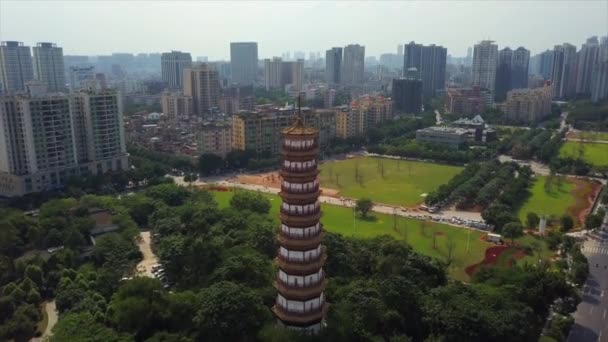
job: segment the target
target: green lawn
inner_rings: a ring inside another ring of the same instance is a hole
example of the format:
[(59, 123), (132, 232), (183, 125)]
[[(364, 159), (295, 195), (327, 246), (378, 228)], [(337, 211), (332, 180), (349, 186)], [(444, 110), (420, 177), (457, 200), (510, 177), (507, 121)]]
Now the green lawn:
[[(325, 163), (321, 165), (321, 173), (320, 178), (321, 186), (325, 188), (332, 188), (338, 190), (342, 196), (353, 198), (370, 197), (374, 202), (406, 206), (413, 206), (420, 203), (425, 199), (421, 195), (431, 192), (441, 185), (447, 183), (450, 179), (461, 171), (461, 167), (430, 163), (380, 158), (355, 158)], [(361, 182), (356, 181), (355, 175), (358, 166)], [(384, 168), (384, 177), (380, 170)]]
[(578, 158), (582, 151), (582, 158), (589, 163), (595, 166), (604, 167), (608, 167), (608, 144), (594, 143), (582, 143), (569, 141), (564, 143), (560, 150), (560, 157)]
[[(374, 219), (366, 220), (358, 218), (353, 222), (352, 209), (338, 206), (322, 204), (323, 213), (322, 222), (326, 231), (337, 233), (347, 236), (358, 238), (370, 238), (381, 235), (389, 235), (401, 240), (405, 240), (417, 252), (443, 261), (447, 261), (448, 251), (448, 241), (451, 240), (453, 245), (453, 260), (448, 270), (449, 275), (454, 279), (465, 281), (470, 280), (464, 269), (468, 266), (480, 262), (484, 256), (485, 249), (494, 245), (481, 240), (482, 232), (436, 223), (401, 217), (397, 218), (397, 229), (394, 229), (394, 218), (390, 215), (373, 213)], [(212, 192), (221, 207), (228, 206), (232, 192)], [(272, 201), (271, 215), (278, 218), (280, 198), (274, 195), (263, 194)], [(528, 236), (517, 240), (524, 244), (529, 244)], [(435, 246), (433, 246), (433, 237), (436, 233)], [(542, 246), (546, 249), (544, 242)]]
[(548, 193), (545, 188), (545, 183), (548, 177), (541, 176), (537, 176), (531, 189), (532, 194), (523, 205), (520, 209), (518, 215), (521, 221), (525, 224), (527, 214), (532, 211), (540, 216), (544, 215), (560, 217), (568, 212), (568, 209), (576, 204), (576, 199), (571, 192), (575, 189), (575, 185), (571, 180), (565, 179), (562, 180), (561, 187), (555, 180)]
[(608, 141), (608, 132), (583, 131), (573, 134), (568, 136), (577, 139), (583, 139), (593, 141), (598, 141), (596, 140), (604, 141)]

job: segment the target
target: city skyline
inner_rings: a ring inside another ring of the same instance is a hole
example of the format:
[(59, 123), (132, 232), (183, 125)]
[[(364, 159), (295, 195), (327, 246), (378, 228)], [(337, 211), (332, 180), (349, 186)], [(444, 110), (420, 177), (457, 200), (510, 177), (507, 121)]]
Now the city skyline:
[[(589, 37), (606, 35), (608, 31), (608, 3), (599, 1), (546, 3), (541, 1), (530, 3), (470, 2), (450, 3), (450, 11), (444, 13), (446, 2), (349, 2), (321, 3), (317, 2), (259, 3), (232, 2), (228, 3), (168, 2), (155, 2), (147, 4), (144, 16), (139, 1), (115, 3), (89, 2), (33, 1), (22, 2), (3, 0), (0, 4), (0, 41), (21, 41), (30, 46), (40, 42), (53, 42), (64, 48), (64, 55), (105, 55), (114, 52), (140, 53), (178, 50), (189, 52), (194, 56), (208, 56), (210, 60), (229, 60), (230, 42), (253, 41), (258, 42), (260, 59), (278, 56), (287, 51), (323, 52), (333, 46), (345, 46), (352, 43), (365, 46), (367, 56), (376, 56), (388, 52), (395, 53), (398, 45), (412, 41), (445, 46), (452, 56), (465, 56), (468, 48), (482, 40), (493, 40), (501, 47), (526, 47), (533, 55), (565, 42), (578, 46)], [(98, 17), (109, 16), (114, 22), (100, 31), (81, 14), (87, 11), (95, 12)], [(315, 18), (315, 25), (294, 25), (291, 14), (303, 17)], [(537, 18), (550, 17), (554, 23), (562, 23), (558, 31)], [(260, 21), (261, 16), (284, 12), (286, 16), (271, 16), (269, 21)], [(464, 25), (469, 16), (476, 17), (476, 25)], [(213, 34), (204, 34), (209, 26), (214, 27)], [(341, 13), (339, 20), (332, 19), (332, 13)], [(40, 35), (38, 27), (45, 27), (44, 35)], [(412, 20), (402, 21), (404, 15)], [(359, 25), (363, 19), (367, 25)], [(26, 17), (31, 20), (16, 20)]]

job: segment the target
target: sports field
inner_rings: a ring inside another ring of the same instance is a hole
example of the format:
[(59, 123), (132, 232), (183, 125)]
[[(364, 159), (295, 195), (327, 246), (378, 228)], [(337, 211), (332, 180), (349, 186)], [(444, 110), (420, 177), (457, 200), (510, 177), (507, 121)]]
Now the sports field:
[[(358, 217), (354, 219), (352, 209), (338, 206), (322, 204), (323, 213), (322, 222), (326, 231), (337, 233), (347, 236), (358, 238), (370, 238), (381, 235), (389, 235), (401, 240), (405, 240), (417, 252), (446, 262), (449, 254), (448, 245), (452, 245), (452, 261), (448, 269), (448, 274), (456, 280), (469, 281), (469, 276), (464, 272), (467, 266), (481, 262), (486, 249), (495, 245), (482, 240), (482, 232), (436, 223), (401, 217), (397, 217), (396, 228), (393, 215), (373, 213), (373, 219), (365, 220)], [(212, 192), (221, 207), (227, 207), (233, 192)], [(280, 198), (274, 195), (263, 194), (271, 200), (271, 216), (278, 218)], [(525, 237), (520, 239), (525, 244), (529, 244)], [(542, 246), (546, 250), (544, 242)]]
[(461, 171), (463, 167), (413, 161), (397, 160), (382, 158), (370, 158), (362, 157), (338, 161), (328, 162), (321, 165), (320, 181), (324, 188), (332, 188), (338, 190), (341, 196), (353, 198), (370, 197), (374, 202), (404, 206), (413, 206), (424, 201), (423, 195), (432, 191), (441, 185), (447, 183), (450, 179)]
[(584, 143), (568, 141), (563, 144), (560, 150), (560, 157), (578, 158), (582, 154), (582, 158), (593, 166), (604, 167), (608, 167), (608, 144), (598, 143)]

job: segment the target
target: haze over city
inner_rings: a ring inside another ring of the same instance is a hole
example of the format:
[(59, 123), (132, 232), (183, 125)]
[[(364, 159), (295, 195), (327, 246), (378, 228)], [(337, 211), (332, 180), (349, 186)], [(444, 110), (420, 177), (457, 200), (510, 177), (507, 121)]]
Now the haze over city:
[(187, 51), (196, 56), (208, 56), (210, 60), (229, 59), (228, 41), (258, 41), (260, 58), (279, 56), (286, 51), (321, 52), (331, 46), (342, 46), (352, 43), (365, 44), (367, 56), (396, 51), (396, 45), (414, 40), (421, 43), (442, 45), (448, 48), (448, 53), (454, 56), (465, 56), (467, 48), (484, 39), (494, 40), (501, 46), (525, 46), (534, 54), (563, 42), (578, 43), (593, 35), (605, 35), (608, 31), (608, 1), (512, 1), (433, 1), (429, 2), (361, 1), (319, 2), (313, 1), (263, 2), (127, 1), (24, 1), (2, 0), (0, 4), (0, 40), (15, 40), (28, 42), (51, 41), (63, 46), (65, 54), (101, 55), (116, 52), (161, 52), (173, 49)]

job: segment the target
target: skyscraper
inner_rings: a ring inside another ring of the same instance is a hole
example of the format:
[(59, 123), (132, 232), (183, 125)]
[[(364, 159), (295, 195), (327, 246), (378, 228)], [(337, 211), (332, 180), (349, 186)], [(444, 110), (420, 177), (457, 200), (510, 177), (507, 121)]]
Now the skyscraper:
[(392, 99), (394, 104), (393, 108), (396, 113), (419, 114), (422, 108), (422, 87), (423, 89), (422, 81), (418, 78), (408, 77), (397, 79), (393, 79), (392, 86)]
[(95, 80), (95, 71), (93, 66), (71, 66), (69, 69), (69, 85), (70, 91), (74, 91), (80, 88), (84, 85), (86, 81)]
[(345, 85), (360, 85), (364, 80), (365, 47), (357, 44), (347, 45), (344, 49), (344, 55), (342, 69), (342, 83)]
[(528, 87), (528, 73), (530, 57), (530, 51), (523, 47), (519, 47), (513, 51), (511, 67), (512, 72), (511, 79), (511, 89), (519, 89)]
[(565, 99), (574, 95), (576, 91), (576, 46), (566, 43), (562, 44), (564, 45), (556, 45), (553, 52), (554, 57), (553, 62), (552, 83), (554, 98), (559, 99)]
[(192, 97), (192, 101), (194, 114), (203, 117), (209, 113), (211, 108), (219, 106), (220, 87), (219, 80), (219, 76), (217, 70), (210, 68), (208, 64), (202, 63), (186, 70), (184, 73), (184, 95)]
[(593, 36), (587, 40), (585, 44), (583, 44), (578, 56), (577, 67), (576, 90), (576, 94), (590, 94), (591, 86), (592, 72), (599, 58), (599, 42), (597, 37)]
[(29, 46), (24, 46), (23, 43), (15, 41), (6, 41), (0, 43), (0, 93), (10, 93), (25, 90), (25, 86), (26, 82), (33, 80), (33, 73), (32, 60)]
[(33, 47), (33, 66), (34, 78), (46, 84), (49, 91), (64, 91), (66, 86), (65, 77), (65, 73), (63, 57), (63, 51), (61, 47), (57, 47), (55, 43), (43, 42), (41, 43), (37, 43), (37, 47)]
[(183, 80), (184, 70), (190, 68), (192, 65), (192, 59), (190, 53), (175, 51), (164, 53), (161, 54), (161, 68), (162, 80), (166, 83), (166, 87), (170, 89), (179, 90), (183, 88), (184, 84)]
[(342, 59), (342, 48), (338, 47), (334, 47), (331, 49), (326, 51), (326, 59), (325, 78), (328, 85), (336, 85), (341, 83)]
[(257, 78), (258, 66), (258, 47), (256, 42), (234, 42), (230, 44), (230, 59), (231, 67), (232, 83), (236, 83), (242, 85), (254, 85)]
[(474, 46), (472, 72), (472, 78), (473, 86), (478, 86), (489, 90), (494, 94), (495, 88), (496, 71), (498, 59), (498, 46), (492, 41), (485, 40), (487, 41), (482, 41)]
[(277, 57), (272, 58), (274, 59), (264, 59), (264, 76), (265, 86), (266, 90), (275, 89), (279, 89), (283, 90), (284, 85), (282, 82), (283, 62), (281, 58)]
[(495, 87), (494, 98), (496, 102), (503, 102), (506, 98), (507, 92), (511, 89), (512, 83), (512, 67), (513, 51), (508, 47), (507, 47), (499, 51), (498, 64), (496, 71)]
[(316, 333), (321, 329), (328, 306), (325, 299), (324, 291), (327, 285), (327, 280), (323, 267), (327, 258), (325, 248), (322, 244), (323, 230), (320, 223), (321, 211), (319, 200), (320, 190), (318, 177), (317, 160), (319, 152), (319, 134), (317, 129), (304, 126), (302, 120), (299, 116), (295, 124), (282, 130), (283, 141), (281, 151), (283, 158), (280, 172), (282, 183), (280, 195), (282, 199), (280, 212), (281, 228), (277, 238), (280, 246), (277, 258), (278, 272), (274, 285), (278, 293), (272, 310), (281, 324), (308, 333)]
[(414, 42), (404, 45), (404, 61), (403, 68), (404, 72), (411, 68), (416, 68), (419, 72), (423, 87), (423, 95), (426, 100), (436, 96), (439, 91), (445, 89), (445, 77), (447, 57), (447, 49), (441, 46), (432, 45), (426, 46)]
[(551, 80), (552, 78), (553, 66), (553, 51), (551, 50), (547, 50), (543, 52), (542, 51), (540, 58), (540, 69), (539, 71), (545, 80)]
[(608, 60), (604, 60), (595, 64), (592, 75), (591, 94), (591, 98), (593, 102), (598, 102), (608, 98)]

